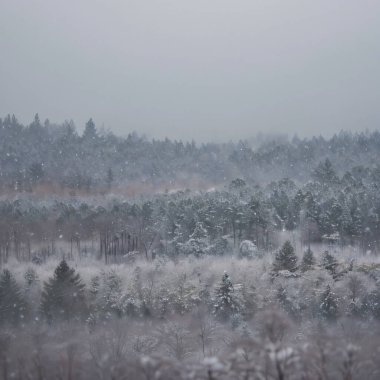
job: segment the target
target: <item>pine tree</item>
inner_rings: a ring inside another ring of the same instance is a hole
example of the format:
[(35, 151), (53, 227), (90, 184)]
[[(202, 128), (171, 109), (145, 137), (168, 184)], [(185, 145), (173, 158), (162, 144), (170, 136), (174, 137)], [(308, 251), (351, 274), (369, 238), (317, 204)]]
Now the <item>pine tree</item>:
[(338, 311), (338, 307), (336, 298), (335, 294), (331, 291), (331, 289), (329, 285), (327, 285), (326, 290), (322, 293), (320, 301), (321, 301), (320, 306), (320, 313), (321, 317), (327, 320), (335, 320), (337, 317)]
[(351, 234), (354, 236), (360, 236), (362, 232), (362, 217), (360, 209), (357, 204), (357, 202), (353, 202), (354, 204), (351, 211), (352, 222), (351, 227)]
[(338, 263), (335, 257), (327, 251), (325, 251), (323, 257), (322, 261), (322, 265), (325, 269), (329, 271), (332, 276), (334, 276), (336, 275), (336, 271), (338, 264)]
[(49, 321), (60, 319), (68, 320), (73, 319), (79, 319), (86, 312), (85, 297), (85, 286), (82, 281), (79, 274), (76, 274), (74, 269), (68, 266), (65, 260), (62, 260), (55, 270), (54, 276), (44, 283), (44, 288), (42, 294), (41, 311), (45, 318)]
[[(40, 298), (40, 288), (39, 279), (37, 274), (33, 267), (29, 267), (24, 274), (25, 286), (24, 284), (23, 294), (24, 298), (30, 300), (28, 299), (35, 300)], [(39, 306), (37, 302), (30, 302), (28, 305), (28, 313), (35, 315), (37, 315)]]
[(4, 269), (0, 277), (0, 324), (6, 323), (17, 324), (25, 318), (26, 308), (26, 303), (22, 295), (21, 290), (13, 276), (9, 270)]
[(179, 244), (181, 250), (184, 254), (189, 255), (193, 255), (199, 257), (205, 254), (207, 249), (209, 238), (206, 230), (203, 226), (201, 222), (197, 222), (195, 228), (193, 232), (190, 236), (188, 241), (183, 244)]
[(290, 242), (291, 241), (286, 241), (276, 255), (275, 260), (273, 264), (273, 269), (274, 271), (287, 270), (291, 272), (293, 272), (297, 270), (297, 257), (295, 253), (294, 249)]
[(315, 260), (314, 255), (310, 248), (308, 248), (304, 253), (302, 260), (301, 266), (301, 270), (304, 272), (311, 269), (315, 264)]
[(340, 219), (341, 229), (342, 233), (347, 234), (351, 234), (352, 218), (350, 211), (350, 210), (347, 204), (344, 204), (343, 208), (342, 209), (342, 214)]
[(93, 140), (96, 139), (97, 135), (97, 131), (94, 123), (91, 117), (88, 122), (86, 124), (85, 129), (83, 133), (83, 138), (85, 139), (89, 139)]
[(319, 164), (312, 174), (313, 177), (318, 181), (324, 185), (329, 185), (337, 183), (339, 179), (329, 159), (327, 159), (323, 162), (320, 162)]
[(214, 314), (218, 319), (223, 320), (227, 320), (234, 314), (238, 313), (240, 309), (238, 303), (233, 294), (234, 290), (233, 285), (228, 274), (225, 272), (223, 276), (220, 284), (216, 290), (216, 297), (214, 307)]

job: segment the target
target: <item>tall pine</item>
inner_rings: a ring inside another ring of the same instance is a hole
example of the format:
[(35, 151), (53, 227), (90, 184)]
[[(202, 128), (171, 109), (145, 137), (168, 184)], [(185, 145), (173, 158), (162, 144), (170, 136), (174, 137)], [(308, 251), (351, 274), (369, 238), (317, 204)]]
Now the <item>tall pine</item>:
[(320, 314), (322, 318), (328, 320), (333, 321), (331, 320), (336, 320), (338, 313), (338, 307), (337, 300), (335, 295), (331, 290), (330, 286), (328, 284), (325, 290), (322, 294), (320, 300)]
[(215, 298), (214, 311), (214, 315), (219, 319), (224, 321), (229, 319), (233, 315), (239, 313), (239, 305), (237, 301), (234, 296), (234, 290), (233, 285), (228, 274), (224, 273), (222, 280), (216, 290)]
[(308, 248), (304, 253), (302, 260), (301, 266), (301, 270), (304, 272), (313, 268), (315, 264), (315, 260), (314, 255), (310, 248)]
[(295, 253), (295, 251), (290, 241), (286, 241), (278, 252), (275, 257), (275, 260), (273, 264), (273, 270), (276, 272), (282, 270), (287, 270), (291, 272), (293, 272), (297, 270), (297, 257)]
[(25, 318), (26, 308), (26, 303), (21, 291), (21, 290), (13, 276), (9, 270), (4, 269), (0, 277), (0, 324), (17, 324)]
[(85, 297), (85, 286), (82, 281), (79, 274), (75, 273), (74, 269), (69, 267), (65, 260), (62, 260), (55, 270), (54, 276), (44, 283), (44, 288), (42, 293), (41, 308), (42, 315), (49, 321), (62, 320), (80, 319), (84, 314), (86, 310)]
[(323, 255), (322, 262), (322, 266), (328, 271), (329, 271), (332, 276), (335, 276), (337, 271), (338, 263), (335, 257), (327, 251), (325, 251)]

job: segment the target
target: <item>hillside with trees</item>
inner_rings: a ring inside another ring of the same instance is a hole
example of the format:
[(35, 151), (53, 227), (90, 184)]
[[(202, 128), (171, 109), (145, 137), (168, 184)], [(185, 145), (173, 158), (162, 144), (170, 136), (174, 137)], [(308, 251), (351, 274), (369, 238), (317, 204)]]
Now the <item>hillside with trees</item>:
[(0, 379), (163, 379), (242, 379), (246, 380), (277, 379), (377, 379), (379, 371), (380, 295), (380, 135), (379, 131), (353, 134), (343, 132), (329, 139), (318, 137), (308, 139), (262, 138), (254, 142), (211, 144), (165, 140), (150, 140), (135, 133), (122, 137), (98, 130), (91, 118), (80, 135), (71, 121), (58, 125), (40, 121), (38, 114), (30, 125), (21, 125), (13, 115), (0, 120)]

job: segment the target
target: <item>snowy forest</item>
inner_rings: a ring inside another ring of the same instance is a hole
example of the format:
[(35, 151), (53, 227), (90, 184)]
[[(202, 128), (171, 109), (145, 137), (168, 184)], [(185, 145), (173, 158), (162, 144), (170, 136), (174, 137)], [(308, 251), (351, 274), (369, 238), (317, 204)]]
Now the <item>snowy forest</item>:
[(325, 380), (379, 379), (380, 372), (380, 131), (353, 133), (343, 131), (331, 137), (291, 138), (281, 135), (258, 135), (255, 139), (221, 144), (149, 139), (135, 132), (123, 137), (98, 128), (91, 118), (80, 133), (71, 120), (60, 125), (44, 121), (37, 115), (29, 125), (22, 125), (13, 114), (0, 119), (0, 380), (83, 379), (115, 380), (128, 379), (208, 379), (274, 380), (297, 379)]

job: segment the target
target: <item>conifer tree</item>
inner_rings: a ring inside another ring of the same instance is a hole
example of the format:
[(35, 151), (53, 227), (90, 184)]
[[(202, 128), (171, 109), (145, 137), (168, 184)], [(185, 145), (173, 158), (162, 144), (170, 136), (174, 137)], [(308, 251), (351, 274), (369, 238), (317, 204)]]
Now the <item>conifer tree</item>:
[(75, 273), (74, 269), (69, 267), (65, 260), (62, 260), (55, 270), (54, 276), (44, 283), (44, 288), (42, 294), (41, 311), (45, 318), (49, 321), (60, 319), (69, 320), (73, 318), (78, 319), (86, 312), (85, 299), (85, 286), (82, 281), (79, 274)]
[(325, 251), (323, 257), (322, 261), (322, 265), (325, 269), (329, 271), (332, 276), (334, 276), (336, 275), (336, 271), (338, 264), (338, 263), (335, 257), (327, 251)]
[(193, 255), (197, 257), (200, 257), (206, 253), (209, 238), (208, 237), (207, 231), (203, 226), (201, 222), (197, 222), (195, 228), (193, 232), (190, 236), (188, 241), (183, 244), (180, 244), (181, 251), (187, 255)]
[(218, 319), (223, 320), (227, 320), (234, 314), (238, 313), (240, 310), (238, 303), (234, 296), (234, 290), (233, 285), (228, 274), (225, 272), (223, 276), (220, 284), (216, 290), (216, 298), (214, 306), (214, 314)]
[(329, 285), (327, 285), (326, 290), (322, 293), (320, 301), (321, 301), (320, 306), (320, 314), (324, 319), (329, 320), (335, 320), (337, 317), (338, 311), (338, 307), (336, 298), (335, 294), (331, 291), (331, 289)]
[(23, 295), (24, 299), (29, 300), (28, 307), (28, 312), (34, 315), (38, 314), (39, 305), (35, 300), (39, 299), (41, 291), (38, 276), (33, 267), (29, 267), (24, 274), (24, 278), (25, 282), (23, 289)]
[(26, 308), (26, 303), (22, 295), (21, 290), (13, 276), (9, 270), (4, 269), (0, 277), (0, 324), (6, 323), (17, 324), (25, 318)]
[(301, 270), (304, 272), (311, 269), (315, 264), (315, 260), (314, 255), (310, 248), (308, 248), (304, 253), (302, 260), (301, 266)]
[(273, 269), (274, 271), (287, 270), (291, 272), (293, 272), (297, 270), (297, 257), (295, 253), (294, 249), (290, 242), (291, 241), (286, 241), (278, 252), (275, 257), (275, 260), (273, 264)]

